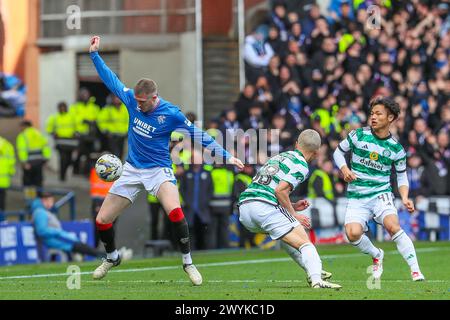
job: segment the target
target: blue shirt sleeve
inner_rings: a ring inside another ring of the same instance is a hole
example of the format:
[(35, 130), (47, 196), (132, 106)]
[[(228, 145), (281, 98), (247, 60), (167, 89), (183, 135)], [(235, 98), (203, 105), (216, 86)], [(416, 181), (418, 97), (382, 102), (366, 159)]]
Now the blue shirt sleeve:
[(205, 132), (200, 129), (190, 122), (182, 112), (178, 110), (175, 115), (175, 126), (174, 130), (178, 129), (182, 129), (187, 130), (191, 138), (194, 142), (199, 143), (204, 147), (209, 150), (215, 155), (221, 156), (227, 160), (233, 156), (221, 146), (209, 135)]
[(98, 74), (104, 83), (112, 93), (114, 93), (125, 105), (130, 106), (134, 99), (134, 95), (132, 90), (126, 87), (118, 78), (114, 72), (112, 72), (102, 59), (97, 51), (89, 53), (93, 62)]

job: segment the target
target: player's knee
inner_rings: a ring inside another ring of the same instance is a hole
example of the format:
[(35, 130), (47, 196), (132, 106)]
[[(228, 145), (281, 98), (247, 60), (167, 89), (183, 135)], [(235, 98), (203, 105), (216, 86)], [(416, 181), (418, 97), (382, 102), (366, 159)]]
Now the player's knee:
[(114, 222), (110, 219), (106, 218), (106, 217), (101, 215), (97, 215), (96, 220), (96, 224), (97, 226), (102, 225), (108, 225)]
[(346, 233), (347, 237), (350, 242), (354, 242), (360, 239), (362, 235), (362, 233), (360, 229), (352, 227), (346, 227)]
[(385, 226), (385, 227), (387, 231), (390, 235), (391, 237), (400, 231), (401, 229), (400, 225), (397, 223), (392, 223), (394, 224), (386, 225)]
[(356, 233), (347, 233), (347, 237), (350, 242), (355, 242), (361, 238), (361, 235)]

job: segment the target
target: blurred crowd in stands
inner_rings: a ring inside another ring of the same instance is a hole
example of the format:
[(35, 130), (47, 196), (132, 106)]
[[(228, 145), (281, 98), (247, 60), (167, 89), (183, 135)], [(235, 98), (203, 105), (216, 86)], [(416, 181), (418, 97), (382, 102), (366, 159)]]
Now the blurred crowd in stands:
[[(246, 166), (243, 172), (236, 172), (227, 166), (207, 165), (195, 160), (199, 155), (195, 152), (186, 152), (176, 155), (183, 164), (172, 166), (178, 179), (185, 213), (192, 233), (194, 249), (225, 248), (229, 246), (229, 218), (239, 194), (246, 188), (258, 168), (272, 155), (292, 149), (299, 132), (306, 128), (313, 128), (321, 134), (323, 142), (319, 157), (311, 166), (309, 180), (294, 192), (292, 196), (313, 198), (323, 197), (331, 201), (345, 194), (345, 184), (332, 160), (332, 154), (338, 144), (353, 129), (368, 125), (367, 109), (370, 100), (377, 96), (391, 96), (399, 103), (402, 112), (392, 129), (393, 136), (404, 146), (408, 156), (408, 174), (411, 196), (417, 200), (432, 195), (450, 195), (450, 99), (450, 30), (449, 5), (447, 1), (331, 0), (326, 8), (311, 1), (272, 1), (267, 19), (246, 36), (244, 51), (246, 85), (233, 105), (203, 126), (211, 136), (216, 137), (221, 133), (225, 138), (237, 130), (264, 129), (269, 151), (268, 155), (245, 153)], [(74, 174), (90, 175), (93, 217), (98, 211), (110, 185), (98, 179), (92, 169), (95, 161), (102, 152), (109, 151), (124, 159), (128, 124), (128, 114), (124, 105), (114, 96), (110, 96), (106, 106), (99, 108), (89, 90), (81, 88), (77, 103), (69, 106), (62, 101), (57, 107), (57, 112), (47, 120), (47, 133), (53, 136), (60, 158), (60, 179), (65, 181), (67, 169), (72, 165)], [(151, 217), (150, 236), (153, 240), (170, 237), (169, 224), (156, 198), (148, 196)], [(29, 137), (41, 147), (39, 166), (49, 158), (46, 139), (39, 140), (34, 132)], [(3, 76), (1, 86), (0, 111), (11, 102), (3, 94), (18, 87), (7, 85)], [(252, 242), (253, 237), (241, 229), (241, 246)], [(174, 133), (171, 147), (184, 145), (183, 136)], [(23, 154), (19, 159), (23, 165), (24, 173), (33, 166)], [(379, 13), (367, 10), (370, 5), (376, 5)], [(188, 114), (188, 120), (195, 122), (195, 114)], [(32, 123), (23, 122), (24, 132)], [(0, 190), (7, 188), (9, 184), (2, 184)], [(17, 150), (21, 152), (18, 137)], [(36, 179), (36, 170), (31, 173)], [(316, 1), (321, 5), (327, 1)]]
[[(399, 104), (403, 112), (393, 128), (392, 133), (408, 152), (409, 176), (412, 196), (450, 195), (450, 181), (448, 173), (450, 162), (449, 132), (450, 128), (449, 72), (450, 68), (450, 26), (449, 5), (447, 1), (384, 1), (330, 0), (327, 15), (322, 15), (323, 8), (314, 2), (304, 7), (294, 5), (301, 1), (273, 1), (272, 9), (266, 21), (246, 37), (244, 55), (248, 82), (233, 109), (237, 116), (238, 127), (269, 127), (282, 129), (280, 142), (282, 150), (291, 145), (298, 131), (308, 127), (319, 131), (324, 141), (322, 153), (314, 167), (327, 173), (333, 182), (333, 195), (342, 195), (344, 187), (336, 169), (328, 162), (336, 146), (352, 129), (367, 125), (368, 102), (375, 96), (392, 96)], [(372, 5), (376, 5), (379, 11), (367, 10)]]

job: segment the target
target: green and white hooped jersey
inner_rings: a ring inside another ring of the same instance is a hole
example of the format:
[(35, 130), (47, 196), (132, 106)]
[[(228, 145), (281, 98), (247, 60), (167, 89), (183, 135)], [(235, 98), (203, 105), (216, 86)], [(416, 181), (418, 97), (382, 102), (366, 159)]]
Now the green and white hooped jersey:
[(345, 140), (341, 141), (338, 147), (342, 152), (352, 151), (351, 164), (351, 169), (355, 174), (357, 179), (348, 184), (347, 195), (348, 198), (371, 198), (382, 193), (392, 191), (390, 179), (392, 164), (394, 164), (397, 173), (401, 173), (406, 171), (406, 154), (401, 144), (390, 135), (386, 139), (381, 139), (375, 136), (369, 126), (351, 131)]
[(309, 171), (307, 162), (299, 150), (284, 152), (269, 159), (265, 165), (261, 167), (246, 190), (242, 192), (239, 198), (239, 205), (247, 201), (254, 200), (266, 202), (275, 205), (279, 205), (278, 200), (275, 194), (275, 190), (281, 181), (285, 181), (291, 184), (293, 190), (302, 182), (306, 179)]

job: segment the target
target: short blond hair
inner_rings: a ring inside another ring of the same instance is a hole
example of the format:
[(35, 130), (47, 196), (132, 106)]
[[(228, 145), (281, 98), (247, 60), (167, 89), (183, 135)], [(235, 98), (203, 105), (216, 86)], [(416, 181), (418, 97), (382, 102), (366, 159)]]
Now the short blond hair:
[(319, 149), (321, 145), (321, 139), (320, 134), (316, 131), (312, 129), (307, 129), (303, 131), (302, 131), (299, 136), (297, 140), (298, 145), (302, 150), (309, 151), (313, 152)]
[(140, 95), (142, 94), (149, 95), (153, 95), (157, 94), (157, 86), (156, 82), (150, 79), (144, 78), (143, 78), (139, 80), (135, 86), (134, 91), (136, 95)]

